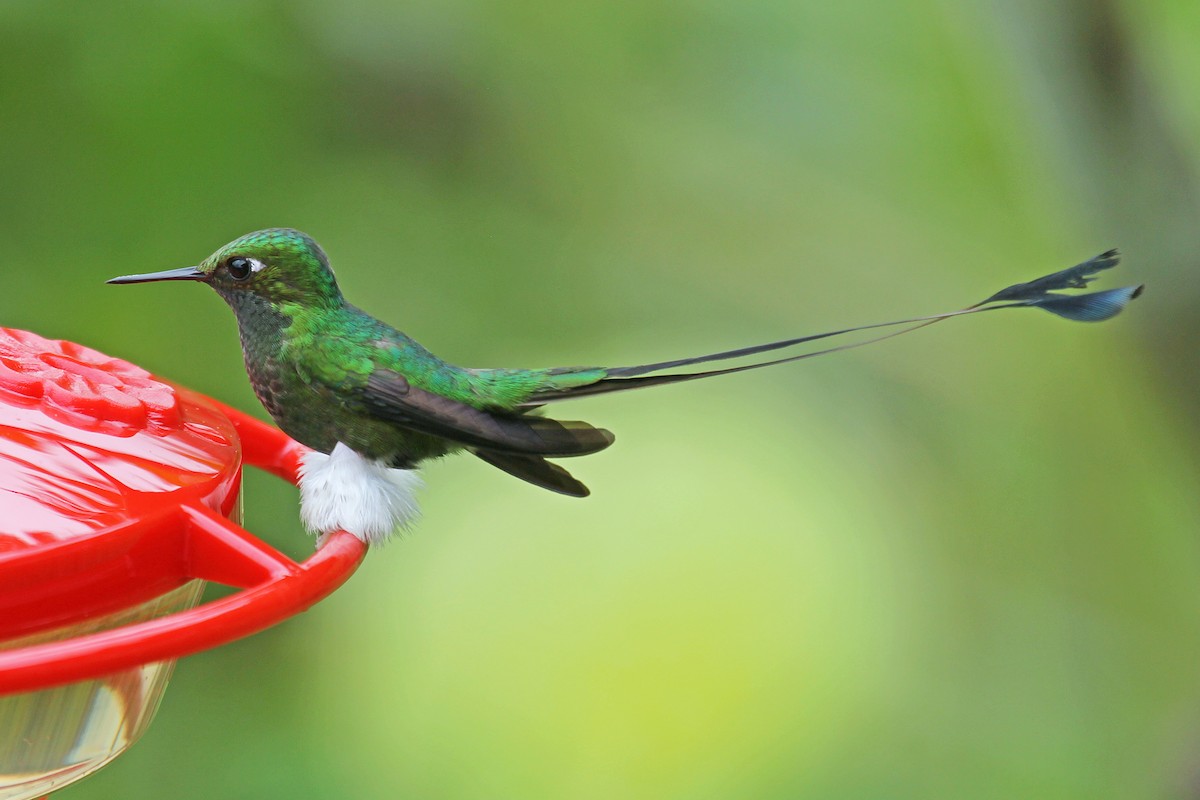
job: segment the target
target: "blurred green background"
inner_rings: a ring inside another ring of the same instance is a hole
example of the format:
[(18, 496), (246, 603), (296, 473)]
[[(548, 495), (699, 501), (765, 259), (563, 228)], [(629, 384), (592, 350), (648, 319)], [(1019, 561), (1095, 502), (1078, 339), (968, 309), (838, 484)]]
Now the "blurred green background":
[[(1200, 439), (1195, 408), (1200, 190), (1200, 5), (1191, 0), (810, 2), (679, 0), (539, 2), (6, 2), (0, 5), (0, 227), (3, 324), (87, 343), (255, 413), (230, 312), (203, 286), (104, 287), (108, 276), (191, 265), (234, 236), (265, 226), (299, 226), (326, 246), (347, 296), (451, 360), (473, 366), (639, 363), (952, 307), (1119, 245), (1127, 262), (1104, 286), (1147, 281), (1147, 295), (1113, 323), (1087, 327), (1030, 311), (965, 319), (871, 348), (783, 368), (562, 407), (618, 433), (617, 447), (571, 466), (595, 493), (583, 502), (541, 492), (467, 457), (430, 466), (420, 531), (372, 554), (352, 582), (311, 612), (263, 635), (181, 662), (154, 727), (124, 758), (56, 798), (1135, 798), (1200, 796)], [(246, 476), (248, 526), (293, 555), (309, 553), (292, 488), (259, 474)]]

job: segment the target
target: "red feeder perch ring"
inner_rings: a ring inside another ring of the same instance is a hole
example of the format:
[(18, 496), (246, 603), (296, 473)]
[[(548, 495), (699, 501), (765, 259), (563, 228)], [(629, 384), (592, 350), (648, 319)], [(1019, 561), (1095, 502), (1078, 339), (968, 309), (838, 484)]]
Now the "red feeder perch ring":
[[(278, 430), (205, 397), (160, 380), (136, 366), (72, 343), (47, 340), (27, 332), (0, 328), (0, 796), (32, 797), (85, 775), (122, 751), (148, 724), (175, 659), (258, 632), (310, 607), (342, 584), (363, 560), (367, 546), (347, 533), (334, 533), (307, 562), (297, 563), (239, 527), (242, 460), (294, 483), (303, 448)], [(194, 608), (204, 580), (240, 588), (234, 594)], [(45, 710), (67, 708), (73, 690), (78, 713), (65, 725), (46, 723)], [(122, 711), (97, 729), (94, 718), (106, 702)], [(88, 749), (83, 731), (103, 729), (104, 747)], [(52, 734), (70, 739), (69, 746), (51, 743)]]
[[(348, 533), (338, 532), (329, 537), (314, 555), (300, 564), (251, 535), (235, 523), (200, 504), (185, 503), (156, 519), (145, 519), (143, 524), (172, 547), (154, 550), (154, 557), (180, 561), (162, 565), (182, 581), (196, 578), (241, 587), (240, 592), (190, 610), (136, 624), (69, 639), (0, 652), (0, 695), (35, 690), (101, 676), (141, 664), (177, 658), (216, 647), (265, 629), (309, 608), (344, 583), (365, 557), (366, 545)], [(247, 462), (296, 483), (295, 471), (302, 448), (276, 429), (231, 408), (224, 408), (247, 446)], [(89, 561), (93, 552), (110, 547), (100, 536), (90, 546), (70, 555)], [(4, 554), (0, 553), (0, 587), (9, 585)], [(7, 589), (0, 599), (1, 608), (9, 598)]]

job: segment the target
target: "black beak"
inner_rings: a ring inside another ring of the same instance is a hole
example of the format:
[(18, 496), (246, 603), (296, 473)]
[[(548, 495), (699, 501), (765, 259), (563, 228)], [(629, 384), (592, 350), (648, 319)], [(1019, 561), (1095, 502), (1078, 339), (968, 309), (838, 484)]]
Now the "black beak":
[(121, 276), (110, 279), (105, 283), (112, 284), (126, 284), (170, 280), (185, 280), (206, 281), (208, 276), (195, 266), (187, 267), (145, 274)]

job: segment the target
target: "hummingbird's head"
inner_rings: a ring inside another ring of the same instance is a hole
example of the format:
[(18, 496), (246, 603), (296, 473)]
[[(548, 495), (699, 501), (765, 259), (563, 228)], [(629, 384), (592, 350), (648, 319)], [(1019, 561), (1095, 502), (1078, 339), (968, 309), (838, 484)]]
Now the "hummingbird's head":
[(249, 233), (224, 245), (197, 266), (146, 274), (125, 276), (112, 279), (107, 283), (133, 283), (166, 280), (193, 280), (209, 284), (236, 310), (250, 305), (257, 306), (264, 302), (272, 306), (292, 305), (307, 308), (316, 308), (343, 304), (343, 299), (325, 253), (311, 237), (297, 229), (273, 228)]

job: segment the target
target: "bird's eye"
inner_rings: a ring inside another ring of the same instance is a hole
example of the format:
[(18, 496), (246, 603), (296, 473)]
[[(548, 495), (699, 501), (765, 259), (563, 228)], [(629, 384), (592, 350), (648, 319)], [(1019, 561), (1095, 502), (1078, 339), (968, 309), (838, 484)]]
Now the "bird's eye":
[(229, 260), (226, 264), (227, 270), (232, 278), (239, 281), (244, 280), (249, 277), (252, 271), (252, 263), (251, 259), (240, 257), (236, 257)]

